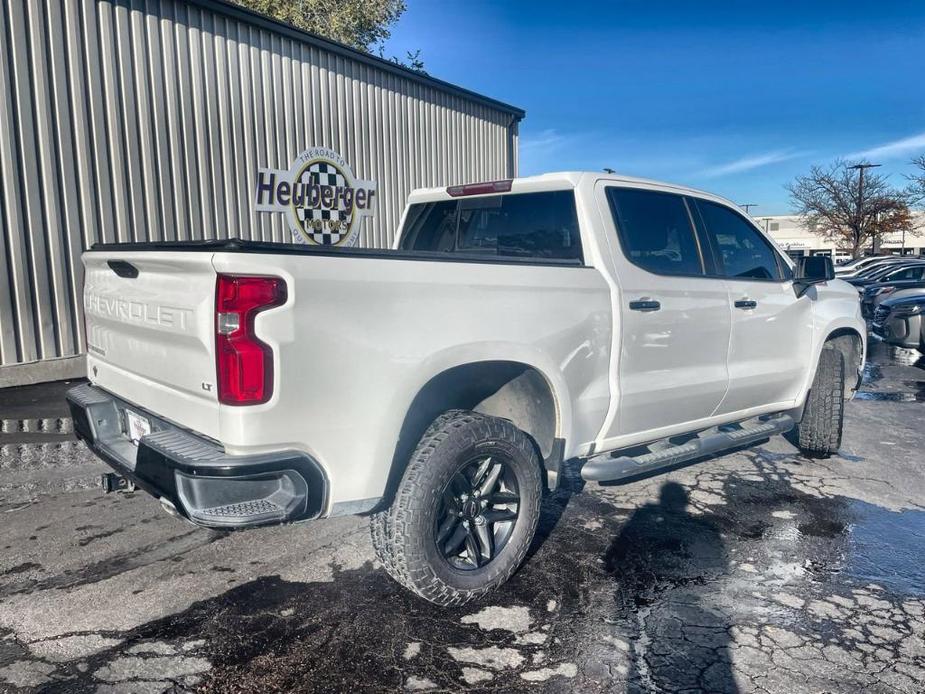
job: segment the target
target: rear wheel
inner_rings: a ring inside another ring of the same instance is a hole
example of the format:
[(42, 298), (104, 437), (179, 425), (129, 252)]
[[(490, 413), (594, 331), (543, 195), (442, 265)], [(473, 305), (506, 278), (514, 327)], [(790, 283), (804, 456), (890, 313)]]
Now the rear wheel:
[(371, 517), (371, 535), (379, 557), (388, 573), (401, 584), (429, 601), (443, 605), (462, 604), (487, 593), (507, 581), (520, 565), (537, 529), (542, 492), (540, 462), (532, 441), (509, 421), (457, 409), (446, 413), (435, 421), (421, 439), (404, 474), (391, 507)]
[(839, 351), (831, 348), (823, 348), (815, 377), (808, 395), (802, 418), (797, 428), (798, 448), (806, 455), (812, 457), (825, 457), (837, 453), (841, 443), (843, 427), (845, 378), (843, 354)]

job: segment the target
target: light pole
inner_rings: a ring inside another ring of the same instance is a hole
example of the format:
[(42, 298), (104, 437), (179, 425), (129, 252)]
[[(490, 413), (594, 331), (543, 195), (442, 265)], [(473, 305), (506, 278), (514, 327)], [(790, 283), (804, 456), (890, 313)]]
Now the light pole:
[[(859, 171), (858, 191), (858, 196), (856, 208), (856, 231), (859, 237), (861, 232), (863, 195), (864, 179), (864, 173), (866, 169), (879, 167), (881, 164), (863, 163), (848, 166), (849, 169), (854, 169)], [(878, 255), (880, 243), (879, 235), (875, 235), (873, 239), (873, 255)]]
[(757, 205), (759, 204), (752, 203), (749, 203), (745, 204), (739, 204), (740, 207), (743, 208), (747, 215), (748, 213), (749, 215), (750, 208), (759, 206)]

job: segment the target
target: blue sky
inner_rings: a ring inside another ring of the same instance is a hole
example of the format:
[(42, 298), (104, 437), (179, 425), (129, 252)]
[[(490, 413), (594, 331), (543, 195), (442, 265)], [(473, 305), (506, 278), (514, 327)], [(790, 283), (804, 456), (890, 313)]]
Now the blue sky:
[(406, 50), (420, 48), (428, 71), (435, 76), (524, 108), (528, 114), (521, 126), (521, 175), (555, 170), (612, 168), (622, 173), (683, 183), (711, 190), (741, 203), (758, 203), (752, 214), (778, 214), (790, 211), (784, 184), (816, 163), (825, 164), (836, 158), (862, 158), (885, 165), (882, 170), (900, 185), (912, 156), (925, 153), (925, 2), (658, 2), (522, 2), (407, 0), (408, 9), (394, 29), (385, 54), (403, 56)]

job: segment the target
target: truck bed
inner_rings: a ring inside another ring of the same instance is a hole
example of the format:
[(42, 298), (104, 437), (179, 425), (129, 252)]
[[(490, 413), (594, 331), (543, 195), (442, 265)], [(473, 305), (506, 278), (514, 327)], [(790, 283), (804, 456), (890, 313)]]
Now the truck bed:
[(131, 243), (96, 243), (89, 251), (112, 252), (170, 251), (226, 253), (247, 253), (381, 259), (390, 258), (405, 260), (432, 261), (462, 263), (480, 263), (554, 266), (559, 265), (574, 266), (583, 264), (579, 259), (556, 259), (510, 256), (499, 256), (475, 253), (455, 252), (451, 253), (393, 249), (351, 248), (314, 246), (304, 244), (257, 241), (236, 238), (214, 240), (170, 241)]
[[(333, 249), (230, 239), (226, 240), (96, 245), (85, 255), (89, 377), (92, 384), (141, 409), (218, 443), (230, 455), (249, 455), (279, 449), (304, 451), (320, 463), (336, 492), (334, 503), (369, 499), (380, 495), (406, 414), (415, 396), (435, 374), (472, 362), (505, 360), (531, 366), (553, 378), (563, 411), (574, 407), (581, 426), (569, 441), (593, 440), (609, 406), (608, 367), (613, 335), (610, 288), (598, 270), (575, 260), (553, 260), (474, 254), (372, 249)], [(286, 303), (256, 314), (253, 330), (272, 353), (274, 388), (269, 401), (241, 407), (220, 403), (216, 393), (216, 280), (220, 275), (282, 278), (288, 290)]]

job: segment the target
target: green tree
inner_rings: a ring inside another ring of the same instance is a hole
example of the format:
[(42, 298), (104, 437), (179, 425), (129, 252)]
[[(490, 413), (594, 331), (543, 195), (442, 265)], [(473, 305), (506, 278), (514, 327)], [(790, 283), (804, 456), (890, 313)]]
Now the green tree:
[(814, 234), (835, 241), (838, 248), (850, 251), (853, 257), (859, 257), (868, 244), (877, 250), (884, 236), (901, 231), (913, 232), (908, 193), (892, 187), (885, 176), (866, 171), (861, 185), (860, 172), (845, 162), (838, 161), (827, 167), (813, 166), (807, 175), (798, 177), (787, 186), (795, 211), (800, 215), (803, 225)]
[(405, 0), (235, 0), (238, 4), (299, 28), (368, 52), (381, 45), (390, 37), (390, 28), (406, 10)]

